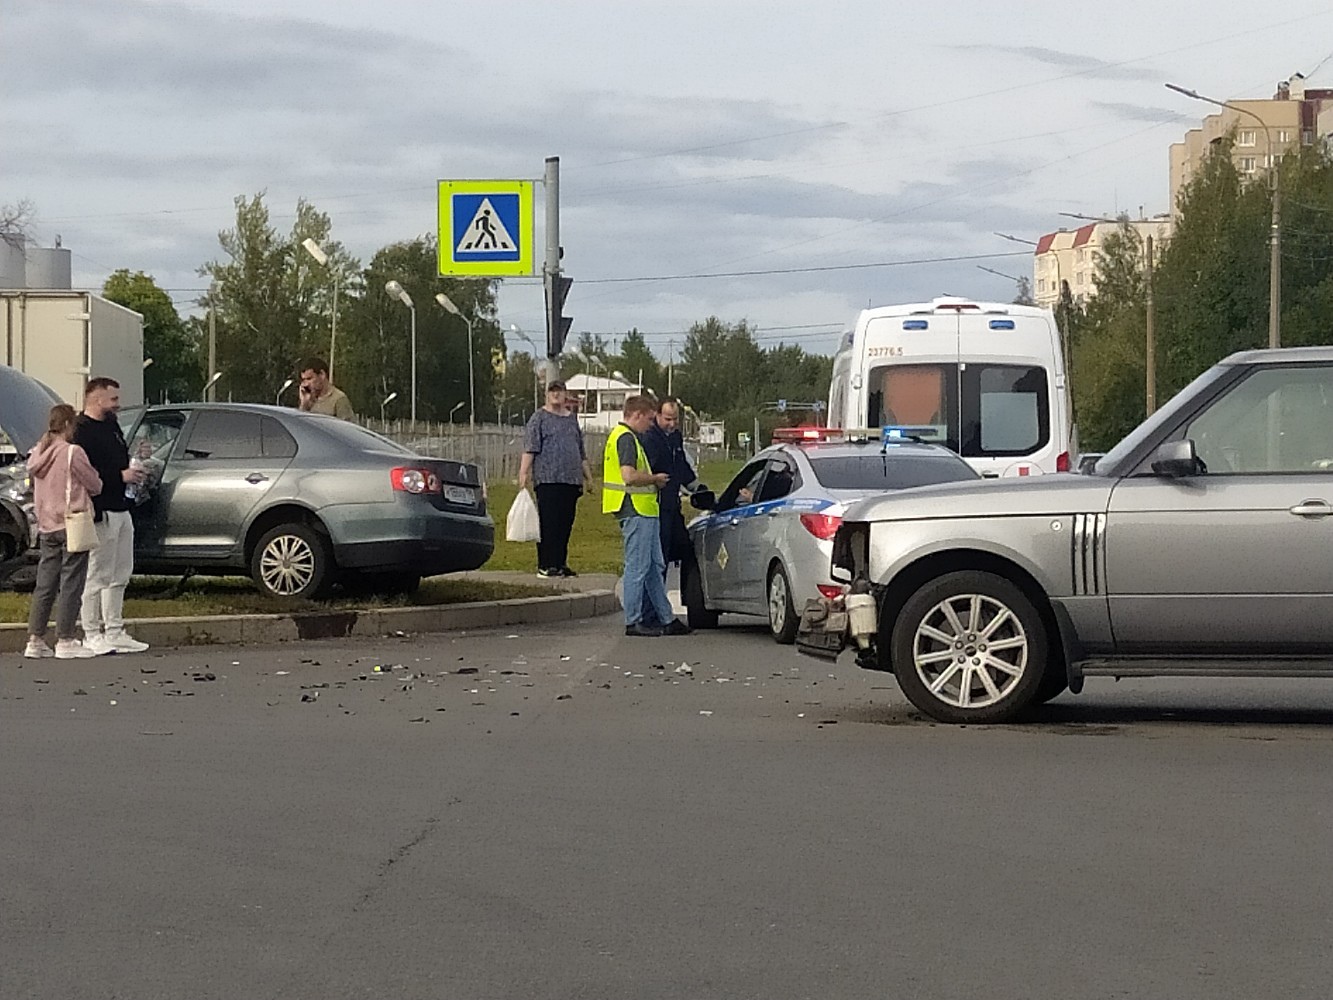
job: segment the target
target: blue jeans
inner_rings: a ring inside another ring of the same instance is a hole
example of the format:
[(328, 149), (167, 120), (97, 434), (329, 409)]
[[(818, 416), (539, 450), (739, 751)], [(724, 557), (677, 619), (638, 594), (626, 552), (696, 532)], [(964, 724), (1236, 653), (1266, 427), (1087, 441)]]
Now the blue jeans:
[(621, 520), (624, 554), (623, 595), (626, 625), (666, 625), (675, 619), (674, 611), (665, 591), (664, 572), (665, 564), (662, 551), (658, 518), (629, 515)]

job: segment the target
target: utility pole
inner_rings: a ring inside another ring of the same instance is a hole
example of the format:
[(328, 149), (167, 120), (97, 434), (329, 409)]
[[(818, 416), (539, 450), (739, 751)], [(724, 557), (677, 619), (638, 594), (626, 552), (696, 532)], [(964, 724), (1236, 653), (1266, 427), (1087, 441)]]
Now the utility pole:
[(558, 360), (573, 320), (563, 315), (563, 305), (572, 281), (561, 274), (561, 252), (559, 228), (559, 157), (547, 157), (545, 163), (544, 183), (545, 189), (545, 256), (543, 272), (547, 318), (547, 383), (559, 377)]
[(213, 402), (216, 398), (213, 376), (217, 369), (216, 340), (216, 317), (215, 312), (216, 306), (210, 293), (210, 304), (208, 312), (208, 370), (205, 376), (210, 380), (205, 401)]
[(1281, 346), (1281, 333), (1280, 326), (1281, 318), (1281, 237), (1280, 232), (1281, 198), (1278, 162), (1269, 135), (1269, 174), (1271, 194), (1270, 248), (1270, 303), (1269, 348), (1277, 348)]
[(1145, 265), (1146, 339), (1145, 364), (1145, 402), (1146, 416), (1150, 416), (1156, 411), (1156, 350), (1155, 327), (1154, 278), (1154, 252), (1152, 235), (1148, 234), (1145, 239), (1146, 256)]
[(672, 397), (673, 393), (674, 352), (674, 339), (668, 339), (669, 358), (668, 373), (668, 390), (667, 395)]

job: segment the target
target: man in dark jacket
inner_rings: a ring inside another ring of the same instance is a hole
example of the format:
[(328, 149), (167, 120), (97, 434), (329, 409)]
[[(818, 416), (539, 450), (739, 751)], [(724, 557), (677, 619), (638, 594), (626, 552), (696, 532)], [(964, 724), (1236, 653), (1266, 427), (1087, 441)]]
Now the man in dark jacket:
[(685, 452), (682, 435), (679, 429), (679, 401), (674, 397), (668, 397), (661, 402), (654, 422), (642, 437), (642, 444), (652, 470), (669, 474), (668, 484), (659, 494), (659, 524), (664, 560), (667, 565), (689, 557), (689, 542), (681, 506), (681, 491), (691, 492), (703, 488)]
[(85, 647), (97, 654), (142, 652), (149, 646), (133, 638), (124, 630), (123, 613), (124, 594), (133, 569), (134, 531), (130, 513), (132, 502), (126, 489), (143, 481), (143, 470), (131, 467), (127, 445), (117, 418), (120, 407), (119, 384), (114, 379), (99, 377), (90, 379), (85, 390), (85, 408), (76, 421), (73, 442), (82, 448), (102, 481), (102, 492), (93, 498), (98, 545), (91, 553), (83, 596), (81, 613)]

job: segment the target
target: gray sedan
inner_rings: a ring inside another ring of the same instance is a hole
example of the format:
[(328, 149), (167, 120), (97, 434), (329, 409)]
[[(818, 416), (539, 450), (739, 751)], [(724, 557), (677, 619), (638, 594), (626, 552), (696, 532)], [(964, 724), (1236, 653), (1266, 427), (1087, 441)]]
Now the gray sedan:
[(1242, 352), (1206, 371), (1096, 463), (1090, 474), (934, 488), (861, 502), (848, 510), (833, 546), (833, 576), (851, 585), (852, 595), (807, 607), (799, 641), (807, 652), (833, 656), (850, 637), (865, 668), (892, 671), (909, 700), (937, 719), (955, 722), (999, 722), (1068, 689), (1077, 694), (1087, 676), (1332, 676), (1333, 666), (1333, 347)]
[(694, 560), (682, 566), (682, 594), (692, 628), (715, 628), (720, 611), (766, 616), (772, 636), (780, 643), (794, 642), (799, 624), (798, 610), (810, 599), (841, 592), (841, 587), (828, 577), (832, 542), (847, 503), (875, 494), (929, 484), (976, 480), (981, 477), (965, 461), (943, 447), (901, 439), (882, 440), (878, 432), (838, 432), (792, 429), (787, 440), (760, 452), (732, 481), (712, 505), (712, 511), (688, 525)]
[(134, 508), (137, 572), (249, 573), (261, 590), (276, 596), (314, 598), (325, 594), (336, 581), (364, 583), (380, 590), (412, 590), (422, 576), (480, 567), (493, 551), (494, 532), (477, 466), (415, 455), (389, 439), (338, 419), (283, 408), (241, 404), (150, 406), (134, 421), (128, 435), (131, 457), (145, 468), (147, 479)]

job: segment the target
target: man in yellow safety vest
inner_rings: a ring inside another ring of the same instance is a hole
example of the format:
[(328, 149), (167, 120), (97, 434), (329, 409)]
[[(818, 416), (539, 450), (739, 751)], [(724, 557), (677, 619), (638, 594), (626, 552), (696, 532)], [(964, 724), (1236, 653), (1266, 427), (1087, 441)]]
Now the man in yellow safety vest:
[(603, 512), (616, 515), (620, 523), (624, 547), (623, 596), (627, 636), (687, 635), (691, 630), (675, 617), (664, 583), (664, 561), (659, 535), (659, 491), (667, 485), (668, 473), (653, 473), (639, 438), (654, 421), (657, 406), (650, 396), (634, 395), (625, 400), (622, 421), (609, 434), (604, 453)]

